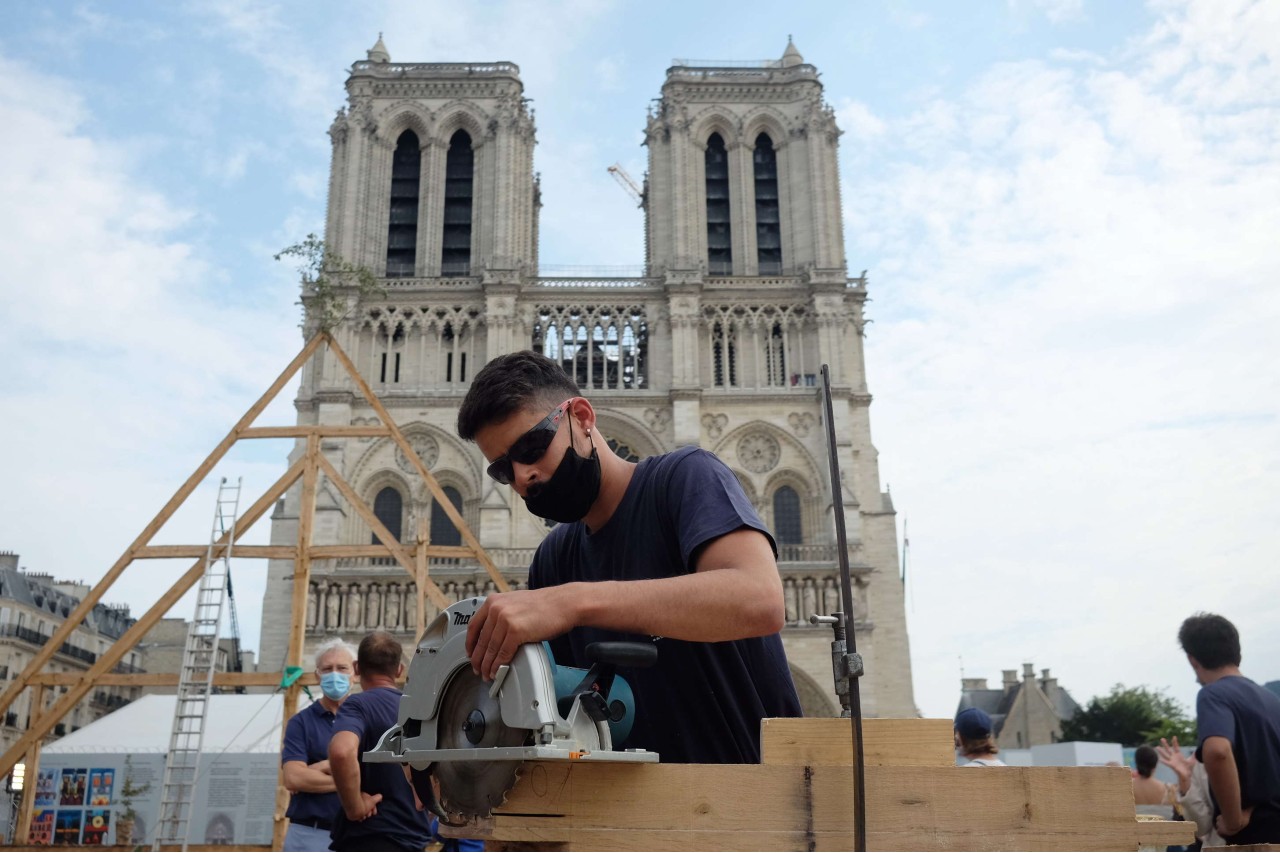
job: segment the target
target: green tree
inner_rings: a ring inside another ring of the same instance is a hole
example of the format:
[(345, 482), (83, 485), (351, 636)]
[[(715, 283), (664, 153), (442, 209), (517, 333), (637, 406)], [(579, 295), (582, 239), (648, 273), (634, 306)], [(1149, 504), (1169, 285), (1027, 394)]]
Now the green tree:
[(1186, 711), (1176, 700), (1159, 690), (1151, 690), (1144, 686), (1132, 687), (1116, 684), (1108, 695), (1094, 698), (1071, 718), (1063, 723), (1062, 740), (1117, 742), (1126, 747), (1133, 747), (1156, 742), (1162, 737), (1169, 738), (1177, 736), (1182, 743), (1195, 743), (1195, 722), (1189, 718)]
[(317, 331), (330, 331), (365, 299), (385, 296), (385, 291), (372, 271), (366, 267), (354, 264), (328, 250), (323, 240), (313, 233), (309, 233), (303, 240), (283, 249), (274, 256), (275, 260), (296, 259), (302, 283), (302, 297), (298, 304), (303, 307), (303, 327), (310, 333)]

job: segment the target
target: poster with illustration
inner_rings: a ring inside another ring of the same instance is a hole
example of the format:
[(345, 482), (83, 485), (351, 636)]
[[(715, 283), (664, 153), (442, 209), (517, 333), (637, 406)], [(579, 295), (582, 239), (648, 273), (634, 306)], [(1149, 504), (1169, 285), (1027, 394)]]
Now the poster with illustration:
[(50, 809), (43, 809), (35, 812), (32, 819), (28, 840), (31, 845), (49, 845), (53, 843), (55, 812)]
[(107, 806), (111, 804), (115, 770), (111, 768), (96, 768), (90, 771), (89, 806)]
[(58, 804), (58, 784), (61, 772), (59, 768), (48, 769), (42, 768), (39, 772), (37, 779), (37, 787), (34, 801), (36, 806), (46, 806)]
[(59, 809), (56, 814), (55, 829), (55, 843), (60, 844), (75, 845), (80, 843), (80, 839), (83, 813), (81, 809)]
[(81, 768), (64, 768), (62, 773), (59, 804), (64, 806), (71, 805), (83, 805), (85, 800), (87, 780), (87, 769)]
[(110, 812), (105, 809), (96, 809), (87, 811), (82, 833), (81, 843), (88, 845), (105, 845), (106, 837), (110, 822)]

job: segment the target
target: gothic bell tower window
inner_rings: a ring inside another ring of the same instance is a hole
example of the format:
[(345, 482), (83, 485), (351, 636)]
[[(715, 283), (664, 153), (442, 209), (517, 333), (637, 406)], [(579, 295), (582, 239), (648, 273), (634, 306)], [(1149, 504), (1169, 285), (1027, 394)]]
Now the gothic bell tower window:
[(446, 177), (441, 272), (442, 277), (470, 276), (473, 199), (474, 157), (471, 138), (465, 130), (459, 130), (451, 137), (446, 160)]
[[(452, 546), (459, 546), (463, 544), (460, 532), (449, 518), (440, 502), (433, 499), (430, 515), (430, 541), (431, 545)], [(441, 490), (460, 515), (463, 511), (463, 502), (460, 490), (447, 484)], [(432, 561), (438, 565), (455, 565), (459, 562), (457, 558), (437, 559)]]
[[(403, 499), (399, 491), (389, 486), (380, 490), (375, 497), (373, 509), (376, 517), (387, 529), (397, 542), (401, 541), (402, 533)], [(372, 544), (379, 544), (377, 534), (372, 534)]]
[(723, 138), (716, 132), (709, 138), (705, 155), (707, 238), (708, 252), (708, 270), (710, 275), (728, 275), (732, 273), (732, 244), (730, 214), (729, 175), (728, 155)]
[(798, 545), (803, 543), (803, 535), (801, 517), (801, 505), (798, 493), (790, 486), (783, 485), (773, 494), (774, 533), (778, 545)]
[(782, 273), (782, 257), (777, 166), (777, 157), (771, 138), (762, 132), (756, 139), (753, 157), (758, 271), (760, 275), (776, 275)]
[(420, 181), (420, 146), (418, 138), (412, 130), (406, 130), (399, 136), (393, 157), (386, 263), (386, 276), (391, 277), (412, 277), (415, 273), (416, 250)]

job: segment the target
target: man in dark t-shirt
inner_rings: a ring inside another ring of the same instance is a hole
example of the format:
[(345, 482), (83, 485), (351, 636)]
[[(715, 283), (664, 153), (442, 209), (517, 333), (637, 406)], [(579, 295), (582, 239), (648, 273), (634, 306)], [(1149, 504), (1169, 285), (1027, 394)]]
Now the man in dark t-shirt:
[(1229, 845), (1280, 843), (1280, 698), (1243, 676), (1239, 668), (1241, 657), (1239, 635), (1234, 625), (1223, 617), (1213, 614), (1199, 613), (1184, 621), (1178, 638), (1202, 688), (1197, 697), (1198, 758), (1202, 761), (1209, 779), (1217, 831)]
[(634, 464), (614, 454), (599, 433), (594, 408), (557, 363), (528, 350), (496, 358), (475, 376), (458, 415), (458, 433), (476, 444), (489, 461), (488, 474), (500, 483), (511, 486), (535, 515), (560, 523), (540, 546), (531, 565), (528, 590), (490, 595), (470, 621), (466, 646), (475, 670), (489, 680), (523, 643), (550, 640), (558, 663), (586, 667), (585, 646), (599, 640), (654, 641), (660, 651), (655, 668), (619, 670), (635, 690), (637, 719), (624, 746), (658, 751), (663, 761), (713, 763), (759, 761), (759, 723), (765, 716), (799, 716), (801, 711), (778, 632), (784, 621), (784, 604), (774, 542), (731, 471), (713, 455), (690, 446)]
[(385, 632), (375, 631), (366, 636), (359, 645), (355, 671), (363, 692), (348, 697), (338, 710), (329, 747), (330, 768), (342, 807), (333, 825), (331, 851), (360, 851), (423, 850), (430, 839), (428, 816), (420, 807), (400, 764), (363, 763), (360, 756), (373, 748), (384, 733), (397, 722), (401, 692), (395, 686), (402, 669), (402, 645)]

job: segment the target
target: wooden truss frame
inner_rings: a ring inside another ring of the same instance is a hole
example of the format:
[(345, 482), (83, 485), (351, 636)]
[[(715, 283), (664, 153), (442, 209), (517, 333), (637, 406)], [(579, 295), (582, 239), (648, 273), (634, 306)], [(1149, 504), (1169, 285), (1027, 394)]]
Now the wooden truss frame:
[[(0, 757), (0, 776), (8, 775), (19, 761), (25, 761), (26, 779), (14, 842), (22, 846), (27, 842), (41, 745), (45, 736), (95, 685), (178, 685), (177, 673), (117, 674), (112, 669), (205, 573), (207, 560), (220, 558), (232, 545), (236, 557), (291, 559), (294, 565), (287, 667), (302, 667), (310, 567), (313, 560), (343, 557), (392, 557), (417, 583), (418, 637), (422, 633), (425, 597), (442, 610), (452, 603), (428, 576), (428, 558), (475, 557), (501, 592), (510, 587), (443, 490), (345, 352), (327, 331), (313, 336), (268, 389), (194, 471), (0, 696), (0, 715), (30, 686), (34, 691), (30, 724), (23, 736)], [(213, 545), (149, 545), (150, 541), (238, 440), (262, 438), (305, 438), (305, 453), (236, 520), (233, 543), (228, 532)], [(461, 535), (462, 546), (431, 546), (427, 526), (420, 523), (415, 545), (404, 545), (393, 536), (366, 503), (321, 452), (322, 438), (387, 437), (397, 445)], [(137, 621), (83, 673), (44, 673), (43, 668), (134, 560), (191, 558), (195, 561)], [(324, 347), (340, 363), (382, 424), (378, 425), (336, 425), (252, 426), (287, 382)], [(378, 538), (377, 544), (317, 546), (311, 543), (318, 483), (322, 474), (334, 485)], [(241, 546), (236, 542), (300, 479), (302, 486), (297, 540), (295, 545)], [(274, 686), (282, 683), (283, 673), (215, 673), (215, 686)], [(316, 683), (312, 674), (295, 681), (285, 692), (283, 722), (295, 714), (302, 685)], [(286, 790), (278, 786), (273, 848), (280, 849), (284, 837)], [(55, 686), (67, 688), (50, 709), (44, 709), (46, 690)]]

